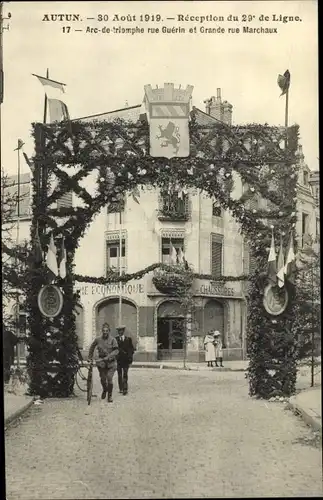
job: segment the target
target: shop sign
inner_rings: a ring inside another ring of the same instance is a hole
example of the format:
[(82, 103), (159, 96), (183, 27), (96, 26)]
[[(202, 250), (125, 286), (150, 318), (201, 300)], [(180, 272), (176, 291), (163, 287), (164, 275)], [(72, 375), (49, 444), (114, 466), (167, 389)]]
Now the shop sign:
[(204, 295), (221, 296), (226, 296), (228, 297), (235, 296), (235, 292), (233, 288), (225, 286), (224, 284), (215, 282), (211, 282), (207, 283), (201, 284), (198, 290), (200, 294)]
[(76, 291), (79, 291), (81, 296), (86, 296), (101, 295), (99, 296), (119, 295), (120, 293), (124, 295), (131, 295), (142, 294), (145, 292), (143, 283), (126, 283), (121, 285), (117, 283), (114, 284), (103, 285), (99, 284), (91, 284), (79, 286), (76, 287)]

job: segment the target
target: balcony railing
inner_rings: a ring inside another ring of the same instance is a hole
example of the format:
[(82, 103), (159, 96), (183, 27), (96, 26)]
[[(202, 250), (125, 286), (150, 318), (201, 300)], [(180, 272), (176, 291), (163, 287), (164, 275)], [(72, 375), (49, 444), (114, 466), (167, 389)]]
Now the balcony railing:
[(189, 202), (187, 194), (180, 198), (176, 195), (165, 194), (161, 198), (160, 204), (159, 208), (158, 219), (162, 221), (164, 220), (171, 221), (188, 221), (190, 216), (189, 211)]

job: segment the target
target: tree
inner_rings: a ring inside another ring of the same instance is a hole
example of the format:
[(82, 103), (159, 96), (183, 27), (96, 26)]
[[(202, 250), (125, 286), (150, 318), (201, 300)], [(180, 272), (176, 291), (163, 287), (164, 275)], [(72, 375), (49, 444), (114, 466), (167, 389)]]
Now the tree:
[(297, 340), (297, 357), (299, 361), (305, 360), (310, 357), (310, 363), (313, 372), (315, 357), (320, 351), (321, 340), (320, 325), (320, 247), (318, 241), (314, 241), (310, 236), (303, 248), (299, 253), (298, 260), (298, 276), (296, 286), (296, 307), (297, 321), (294, 323), (295, 333)]
[[(187, 354), (187, 350), (191, 335), (191, 327), (194, 320), (195, 312), (195, 307), (194, 295), (191, 287), (194, 277), (193, 271), (189, 268), (187, 264), (178, 264), (171, 266), (167, 266), (168, 270), (162, 269), (156, 271), (153, 278), (153, 282), (157, 289), (168, 295), (172, 296), (178, 305), (181, 312), (181, 317), (175, 322), (170, 341), (182, 345), (183, 351), (183, 365), (186, 369)], [(177, 316), (178, 312), (174, 312), (174, 316)]]
[(17, 242), (16, 235), (17, 220), (15, 216), (15, 213), (18, 202), (20, 203), (24, 195), (19, 197), (14, 183), (4, 171), (1, 171), (1, 184), (2, 188), (1, 197), (1, 225), (2, 237), (1, 241), (2, 261), (2, 287), (4, 322), (7, 327), (16, 329), (16, 325), (17, 318), (12, 316), (9, 312), (8, 307), (13, 300), (17, 300), (17, 295), (24, 294), (24, 285), (26, 282), (26, 267), (28, 252), (28, 245), (26, 242), (22, 243)]

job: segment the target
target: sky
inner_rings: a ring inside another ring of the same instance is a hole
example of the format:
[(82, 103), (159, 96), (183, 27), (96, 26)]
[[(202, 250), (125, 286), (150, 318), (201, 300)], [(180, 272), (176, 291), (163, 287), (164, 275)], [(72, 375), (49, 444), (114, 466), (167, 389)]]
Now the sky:
[[(277, 76), (289, 68), (291, 75), (289, 98), (289, 124), (300, 124), (300, 138), (306, 162), (312, 171), (319, 169), (318, 122), (318, 25), (317, 2), (312, 0), (294, 1), (259, 1), (222, 1), (82, 2), (5, 2), (3, 15), (12, 17), (4, 22), (4, 26), (10, 25), (10, 30), (4, 30), (3, 40), (5, 85), (4, 103), (1, 107), (1, 164), (8, 173), (15, 174), (17, 170), (17, 139), (25, 141), (24, 150), (29, 155), (33, 155), (33, 142), (31, 136), (31, 123), (43, 119), (44, 89), (33, 73), (45, 76), (48, 67), (50, 78), (66, 84), (66, 101), (72, 119), (122, 108), (127, 102), (129, 106), (141, 104), (144, 94), (144, 85), (161, 86), (167, 81), (185, 87), (189, 84), (194, 86), (192, 104), (205, 111), (204, 100), (216, 94), (217, 88), (221, 88), (223, 99), (233, 104), (233, 124), (255, 123), (277, 125), (284, 125), (285, 101), (277, 84)], [(87, 32), (87, 28), (144, 28), (144, 34), (99, 33)], [(81, 21), (43, 21), (45, 14), (79, 14)], [(241, 33), (243, 26), (278, 29), (276, 34)], [(186, 33), (162, 33), (162, 28), (185, 28)], [(293, 16), (294, 20), (283, 22), (273, 20), (273, 16)], [(205, 28), (223, 28), (225, 33), (205, 33)], [(198, 16), (214, 16), (214, 20), (201, 22)], [(147, 33), (148, 29), (159, 28), (160, 33)], [(141, 22), (139, 14), (146, 15), (149, 20)], [(229, 21), (227, 16), (237, 16), (239, 21)], [(229, 28), (238, 28), (241, 32), (229, 33)], [(250, 21), (243, 22), (243, 14), (250, 16)], [(108, 20), (98, 21), (100, 16), (109, 16)], [(160, 22), (151, 18), (158, 15), (162, 16)], [(22, 172), (29, 170), (23, 161)], [(128, 16), (130, 20), (122, 21), (120, 16)], [(189, 28), (196, 29), (196, 33), (189, 33)], [(186, 21), (185, 16), (196, 17)], [(112, 20), (116, 14), (120, 19)]]

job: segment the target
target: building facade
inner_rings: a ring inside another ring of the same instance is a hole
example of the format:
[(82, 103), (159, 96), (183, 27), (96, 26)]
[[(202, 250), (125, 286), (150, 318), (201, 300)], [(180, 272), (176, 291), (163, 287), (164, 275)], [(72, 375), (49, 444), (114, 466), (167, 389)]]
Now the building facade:
[[(233, 277), (248, 273), (252, 264), (246, 244), (236, 221), (214, 201), (205, 194), (193, 189), (183, 190), (169, 194), (148, 186), (141, 189), (138, 203), (130, 196), (125, 198), (122, 211), (112, 205), (104, 207), (91, 223), (77, 250), (75, 257), (75, 273), (100, 278), (112, 269), (120, 269), (127, 273), (135, 273), (157, 262), (170, 263), (171, 248), (183, 253), (191, 268), (198, 274), (212, 275), (212, 280), (195, 279), (193, 285), (195, 309), (194, 315), (187, 324), (189, 339), (187, 347), (187, 359), (194, 361), (204, 360), (203, 337), (211, 328), (221, 331), (224, 347), (224, 359), (244, 359), (246, 351), (246, 305), (243, 282), (233, 281), (222, 284), (216, 279), (223, 275)], [(75, 284), (75, 289), (79, 291), (81, 304), (76, 311), (76, 322), (79, 345), (85, 356), (91, 342), (106, 321), (110, 324), (113, 333), (120, 320), (126, 327), (127, 333), (132, 336), (136, 347), (135, 360), (178, 359), (183, 357), (183, 341), (174, 334), (183, 320), (183, 314), (178, 302), (172, 297), (160, 293), (153, 284), (153, 271), (139, 279), (130, 281), (123, 285), (116, 284), (100, 285), (84, 282)], [(217, 96), (205, 100), (206, 112), (195, 108), (197, 123), (205, 125), (219, 121), (232, 124), (232, 105), (221, 99), (221, 91), (217, 88)], [(303, 236), (303, 228), (307, 232), (312, 230), (313, 209), (316, 205), (311, 188), (300, 183), (299, 202), (301, 210), (312, 217), (306, 225), (302, 214), (298, 222), (298, 232)], [(139, 105), (107, 113), (86, 117), (81, 121), (123, 119), (137, 121), (143, 112), (143, 107)], [(71, 192), (58, 202), (58, 206), (78, 206), (79, 200)], [(235, 196), (240, 197), (244, 188), (238, 175), (234, 182)], [(30, 220), (20, 221), (22, 237), (28, 238)], [(93, 177), (88, 176), (86, 188), (90, 190)], [(303, 160), (303, 172), (308, 169)]]

